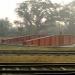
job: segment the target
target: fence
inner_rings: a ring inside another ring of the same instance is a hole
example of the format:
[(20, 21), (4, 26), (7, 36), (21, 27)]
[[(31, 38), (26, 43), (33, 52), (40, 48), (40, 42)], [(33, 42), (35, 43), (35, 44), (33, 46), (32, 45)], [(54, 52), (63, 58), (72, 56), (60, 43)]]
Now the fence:
[(25, 41), (26, 43), (24, 45), (26, 44), (27, 45), (40, 46), (59, 46), (68, 45), (75, 44), (75, 36), (67, 35), (63, 35), (61, 36), (49, 36), (43, 37), (32, 39)]
[(12, 38), (4, 40), (4, 39), (1, 40), (1, 44), (15, 44), (13, 45), (17, 44), (21, 44), (31, 46), (61, 46), (66, 45), (75, 44), (75, 36), (69, 35), (64, 35), (58, 36), (60, 35), (50, 36), (37, 36), (34, 35), (30, 36), (25, 36)]

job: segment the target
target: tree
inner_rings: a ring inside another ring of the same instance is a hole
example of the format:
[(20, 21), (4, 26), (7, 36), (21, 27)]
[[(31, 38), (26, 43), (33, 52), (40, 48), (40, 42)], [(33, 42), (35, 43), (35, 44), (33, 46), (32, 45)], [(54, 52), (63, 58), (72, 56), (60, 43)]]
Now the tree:
[(61, 17), (63, 17), (66, 25), (66, 29), (64, 30), (65, 34), (70, 34), (75, 35), (75, 1), (72, 2), (64, 6), (63, 10), (61, 12)]
[(24, 30), (25, 26), (23, 22), (16, 20), (15, 19), (14, 24), (16, 24), (17, 30), (17, 34), (20, 36), (24, 35)]
[[(16, 11), (20, 18), (21, 17), (22, 18), (25, 26), (26, 33), (31, 34), (33, 34), (33, 30), (34, 30), (34, 34), (38, 34), (43, 31), (47, 32), (47, 28), (55, 27), (55, 23), (56, 19), (55, 20), (56, 12), (56, 7), (55, 9), (56, 5), (55, 7), (54, 4), (49, 0), (44, 0), (46, 1), (40, 0), (27, 0), (29, 1), (25, 1), (19, 5), (20, 6), (16, 8)], [(52, 32), (53, 34), (53, 31)]]
[(0, 36), (5, 37), (3, 36), (8, 36), (9, 34), (9, 30), (11, 26), (11, 24), (8, 19), (9, 18), (4, 18), (6, 19), (0, 19)]

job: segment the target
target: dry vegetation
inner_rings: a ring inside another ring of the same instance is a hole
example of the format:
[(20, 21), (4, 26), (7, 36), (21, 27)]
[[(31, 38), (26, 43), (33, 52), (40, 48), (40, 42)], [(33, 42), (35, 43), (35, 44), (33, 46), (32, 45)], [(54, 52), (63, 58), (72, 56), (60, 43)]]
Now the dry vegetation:
[[(64, 55), (66, 56), (62, 55), (57, 55), (59, 56), (53, 55), (48, 56), (50, 55), (3, 55), (1, 56), (0, 57), (0, 63), (5, 62), (3, 63), (8, 62), (12, 62), (10, 63), (14, 62), (12, 63), (19, 62), (17, 63), (22, 62), (40, 62), (53, 63), (75, 63), (75, 55)], [(34, 47), (20, 46), (14, 46), (4, 45), (0, 45), (0, 50), (51, 50), (51, 51), (55, 50), (53, 51), (58, 50), (66, 50), (64, 51), (72, 50), (70, 51), (75, 50), (75, 47), (71, 48), (73, 47), (67, 47), (63, 48), (59, 47), (61, 48), (55, 47), (56, 48), (52, 47)]]
[(16, 56), (0, 56), (0, 63), (5, 62), (3, 63), (7, 62), (10, 63), (8, 62), (13, 63), (17, 62), (15, 63), (19, 62), (18, 63), (22, 62), (23, 63), (28, 62), (32, 63), (30, 62), (35, 62), (35, 63), (39, 62), (42, 63), (40, 62), (53, 63), (75, 63), (75, 56), (62, 56), (64, 55), (60, 56), (54, 56), (50, 55), (52, 56), (43, 55), (37, 56), (39, 55), (30, 56), (32, 55), (18, 55), (20, 56), (14, 55)]

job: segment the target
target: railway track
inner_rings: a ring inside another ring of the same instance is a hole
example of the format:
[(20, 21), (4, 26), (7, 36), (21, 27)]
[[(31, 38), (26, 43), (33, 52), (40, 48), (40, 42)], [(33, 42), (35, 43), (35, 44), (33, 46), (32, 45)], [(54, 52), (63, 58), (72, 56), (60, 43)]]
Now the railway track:
[[(0, 75), (50, 75), (51, 74), (56, 75), (57, 74), (58, 75), (63, 74), (61, 75), (68, 74), (75, 74), (75, 63), (0, 63)], [(0, 50), (0, 54), (1, 56), (4, 55), (10, 55), (8, 56), (13, 55), (13, 56), (16, 55), (75, 55), (75, 51), (41, 51), (35, 50), (37, 51), (33, 50), (32, 51), (26, 50), (27, 51), (23, 50)]]
[(75, 51), (51, 51), (47, 50), (49, 51), (43, 50), (45, 51), (33, 50), (0, 50), (0, 55), (75, 55)]
[(70, 64), (64, 63), (59, 64), (61, 63), (59, 63), (55, 64), (57, 63), (0, 63), (0, 74), (3, 75), (3, 74), (8, 75), (47, 75), (54, 74), (52, 75), (56, 74), (54, 75), (58, 74), (56, 75), (60, 74), (64, 74), (62, 75), (67, 74), (71, 74), (75, 73), (75, 64), (68, 63)]

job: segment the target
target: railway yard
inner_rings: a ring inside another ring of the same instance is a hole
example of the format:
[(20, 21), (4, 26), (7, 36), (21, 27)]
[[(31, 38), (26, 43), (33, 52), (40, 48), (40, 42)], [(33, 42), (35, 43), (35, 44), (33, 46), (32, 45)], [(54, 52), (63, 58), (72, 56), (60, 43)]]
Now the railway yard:
[[(56, 41), (57, 42), (52, 41), (51, 44), (49, 43), (51, 42), (48, 42), (50, 38), (50, 37), (47, 39), (45, 39), (45, 42), (43, 38), (41, 40), (40, 38), (40, 43), (38, 39), (32, 41), (32, 38), (30, 41), (30, 38), (26, 37), (28, 38), (18, 37), (20, 38), (15, 39), (17, 38), (7, 39), (3, 41), (2, 39), (0, 46), (0, 73), (3, 75), (32, 75), (49, 74), (47, 75), (52, 74), (60, 74), (62, 71), (62, 74), (74, 73), (75, 69), (75, 49), (74, 45), (71, 48), (70, 44), (72, 45), (72, 43), (74, 44), (72, 40), (71, 42), (72, 39), (70, 39), (70, 36), (66, 42), (65, 41), (63, 42), (60, 40), (58, 40), (57, 39), (56, 37), (53, 37), (53, 40), (56, 40), (58, 41)], [(28, 43), (30, 44), (26, 45), (25, 44), (25, 40), (26, 42), (27, 38), (29, 39)], [(66, 45), (60, 45), (62, 44), (66, 44)], [(34, 45), (31, 44), (35, 43), (34, 44)], [(24, 39), (24, 44), (23, 42)], [(68, 44), (69, 42), (69, 45), (67, 45)], [(52, 45), (50, 46), (48, 45), (50, 45)], [(39, 45), (41, 46), (38, 46)]]
[[(32, 47), (24, 46), (26, 47), (22, 46), (8, 45), (0, 45), (0, 73), (3, 75), (38, 75), (43, 74), (41, 75), (45, 74), (47, 75), (52, 74), (56, 74), (54, 75), (58, 74), (57, 75), (62, 73), (63, 75), (65, 74), (69, 74), (74, 73), (75, 69), (75, 48), (73, 47), (54, 47), (56, 48), (52, 47)], [(10, 49), (11, 47), (11, 51)]]
[(1, 6), (0, 13), (0, 75), (52, 75), (60, 75), (75, 74), (75, 0), (0, 0), (0, 8)]

